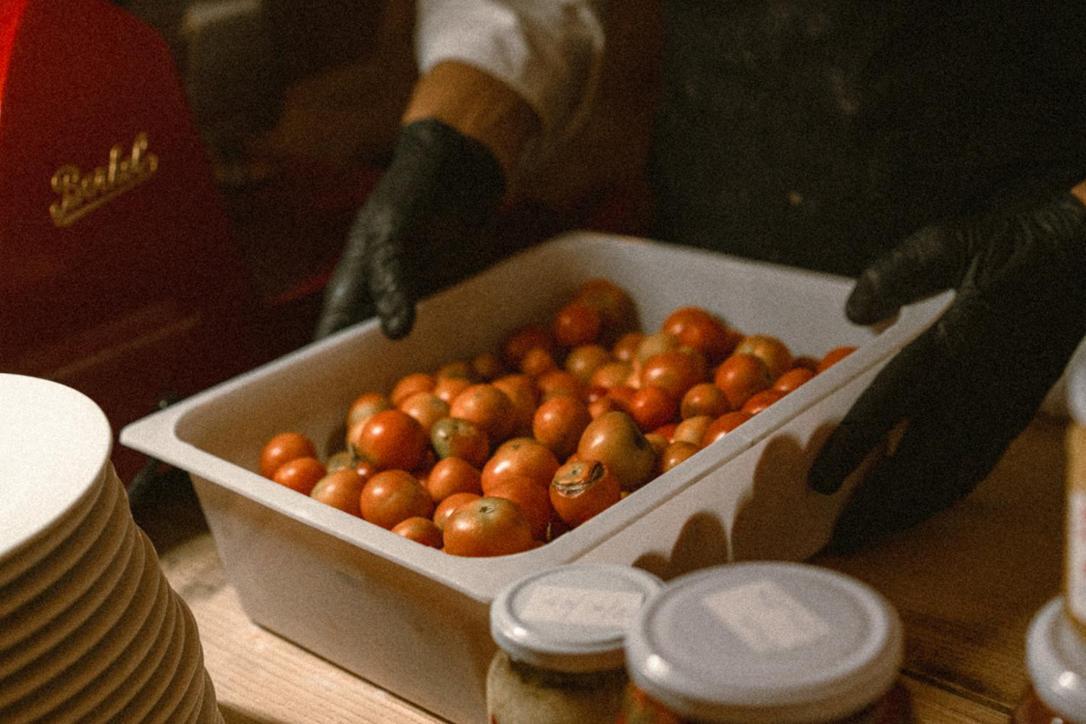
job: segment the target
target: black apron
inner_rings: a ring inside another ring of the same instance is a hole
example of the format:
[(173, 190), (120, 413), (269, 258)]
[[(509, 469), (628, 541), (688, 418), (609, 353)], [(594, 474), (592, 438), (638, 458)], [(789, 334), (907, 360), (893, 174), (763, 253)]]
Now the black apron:
[(759, 259), (851, 275), (920, 226), (980, 209), (1026, 193), (1069, 188), (1086, 177), (1086, 3), (995, 0), (969, 3), (850, 0), (664, 0), (664, 88), (654, 133), (651, 172), (657, 207), (655, 237)]

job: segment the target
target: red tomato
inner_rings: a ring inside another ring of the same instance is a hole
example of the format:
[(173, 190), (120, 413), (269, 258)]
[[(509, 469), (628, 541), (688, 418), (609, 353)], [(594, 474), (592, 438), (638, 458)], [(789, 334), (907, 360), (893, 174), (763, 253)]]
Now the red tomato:
[(717, 418), (710, 423), (706, 429), (701, 443), (702, 447), (708, 446), (751, 418), (750, 414), (741, 410), (726, 413)]
[(673, 396), (662, 388), (652, 385), (646, 385), (633, 393), (628, 406), (628, 412), (643, 432), (648, 432), (669, 423), (677, 416), (678, 406)]
[(592, 278), (583, 283), (575, 294), (575, 301), (585, 304), (598, 312), (601, 322), (601, 337), (605, 340), (614, 340), (624, 333), (636, 327), (637, 321), (636, 304), (627, 291), (610, 280), (602, 278)]
[(523, 358), (528, 351), (534, 348), (541, 348), (553, 354), (556, 350), (556, 345), (549, 330), (541, 325), (535, 324), (529, 324), (514, 330), (504, 341), (502, 347), (502, 355), (508, 368), (513, 369), (519, 369)]
[(584, 387), (580, 380), (570, 372), (558, 369), (547, 372), (536, 379), (536, 384), (543, 400), (558, 395), (568, 395), (577, 398), (582, 398), (584, 394)]
[(517, 435), (526, 435), (530, 433), (531, 423), (539, 398), (539, 394), (535, 381), (526, 374), (514, 374), (502, 376), (494, 380), (492, 384), (504, 393), (510, 399), (513, 408), (514, 430), (512, 434)]
[(414, 516), (431, 517), (433, 510), (433, 501), (418, 479), (406, 471), (393, 469), (379, 472), (366, 482), (361, 492), (359, 504), (362, 516), (366, 520), (389, 530), (402, 521)]
[(592, 375), (599, 367), (611, 361), (610, 353), (602, 346), (598, 344), (587, 344), (574, 347), (566, 357), (563, 366), (565, 370), (576, 377), (582, 386), (588, 385)]
[(595, 370), (592, 375), (589, 382), (589, 387), (599, 387), (607, 389), (611, 389), (626, 384), (633, 370), (632, 366), (629, 362), (616, 361), (603, 364)]
[(478, 494), (482, 493), (480, 471), (463, 459), (452, 457), (448, 457), (438, 461), (431, 470), (425, 481), (424, 485), (434, 502), (438, 503), (453, 494), (468, 492)]
[(793, 357), (787, 346), (778, 338), (767, 335), (748, 335), (741, 340), (736, 348), (734, 353), (750, 354), (763, 360), (771, 378), (775, 378), (793, 366)]
[(772, 389), (766, 389), (758, 392), (751, 396), (742, 406), (741, 410), (751, 415), (754, 415), (764, 410), (785, 395), (783, 391)]
[(352, 469), (342, 469), (327, 474), (315, 485), (310, 494), (312, 498), (352, 515), (360, 517), (361, 513), (359, 506), (361, 492), (364, 486), (364, 480)]
[(636, 352), (645, 335), (641, 332), (634, 331), (623, 334), (611, 348), (611, 355), (617, 360), (625, 362), (631, 362), (636, 355)]
[(375, 413), (392, 407), (391, 401), (386, 395), (376, 392), (367, 392), (358, 396), (351, 404), (347, 414), (346, 423), (348, 427), (363, 422)]
[(499, 377), (505, 373), (505, 369), (498, 355), (491, 352), (483, 352), (472, 359), (471, 366), (474, 378), (485, 381), (493, 380)]
[(507, 476), (486, 491), (487, 496), (507, 499), (517, 504), (530, 526), (533, 537), (540, 541), (545, 539), (549, 523), (555, 515), (549, 495), (549, 485), (541, 486), (534, 480), (525, 477)]
[(433, 515), (433, 519), (438, 528), (443, 530), (448, 519), (461, 505), (481, 498), (481, 494), (464, 492), (465, 493), (454, 493), (442, 500), (436, 507)]
[(685, 441), (676, 441), (668, 445), (661, 456), (661, 471), (666, 472), (678, 465), (699, 451), (701, 446)]
[(417, 372), (403, 376), (396, 382), (390, 395), (393, 406), (398, 406), (406, 398), (418, 392), (429, 392), (433, 390), (436, 384), (434, 376), (427, 373)]
[(560, 459), (564, 459), (575, 450), (582, 433), (592, 419), (586, 404), (575, 398), (562, 395), (545, 400), (535, 411), (532, 424), (532, 436), (549, 449)]
[(512, 433), (516, 423), (513, 404), (509, 397), (496, 386), (488, 383), (480, 383), (468, 387), (455, 398), (450, 407), (450, 415), (455, 418), (466, 420), (473, 423), (485, 432), (491, 444), (495, 444), (507, 438)]
[(447, 404), (451, 404), (452, 400), (464, 390), (474, 384), (471, 379), (464, 377), (441, 377), (436, 380), (435, 385), (432, 391), (435, 395)]
[(520, 372), (534, 378), (542, 375), (547, 372), (555, 370), (559, 368), (557, 358), (554, 353), (542, 348), (537, 347), (529, 350), (522, 358), (518, 368)]
[(275, 482), (305, 495), (309, 495), (315, 485), (326, 473), (326, 468), (319, 460), (313, 457), (301, 457), (288, 461), (277, 468), (272, 477)]
[(673, 442), (679, 441), (686, 442), (697, 445), (701, 445), (706, 430), (712, 422), (717, 416), (700, 415), (688, 418), (678, 424), (671, 438)]
[(451, 406), (432, 392), (417, 392), (404, 399), (397, 407), (418, 421), (427, 435), (435, 421), (449, 415)]
[(430, 433), (430, 441), (439, 458), (457, 457), (466, 461), (476, 468), (480, 468), (484, 465), (489, 454), (490, 443), (486, 432), (471, 422), (453, 417), (446, 417), (434, 423)]
[(802, 367), (795, 367), (785, 372), (776, 379), (771, 388), (786, 393), (794, 390), (814, 377), (814, 372), (808, 368)]
[(685, 419), (693, 417), (707, 415), (711, 417), (716, 417), (731, 409), (727, 397), (720, 388), (709, 382), (703, 382), (690, 387), (683, 396), (680, 403), (680, 418)]
[(753, 355), (737, 352), (729, 357), (719, 366), (714, 374), (713, 382), (725, 395), (731, 409), (739, 409), (751, 395), (770, 386), (772, 379), (765, 364), (760, 358)]
[(856, 350), (855, 346), (840, 346), (832, 349), (828, 352), (823, 357), (818, 363), (816, 369), (817, 374), (823, 372)]
[(551, 503), (560, 518), (571, 527), (575, 527), (585, 522), (621, 499), (621, 486), (619, 480), (609, 470), (606, 464), (596, 461), (575, 461), (564, 465), (557, 471), (549, 489)]
[(602, 322), (600, 313), (597, 309), (582, 302), (573, 301), (562, 307), (555, 315), (553, 322), (553, 336), (558, 344), (565, 347), (572, 347), (594, 343), (600, 337)]
[(443, 364), (435, 371), (434, 375), (435, 381), (447, 377), (468, 379), (473, 382), (477, 381), (474, 370), (470, 362), (463, 360), (455, 360)]
[(392, 528), (392, 532), (414, 541), (433, 548), (441, 549), (443, 545), (443, 539), (442, 532), (430, 518), (414, 516), (406, 519), (397, 524)]
[(422, 462), (427, 445), (427, 437), (426, 432), (416, 419), (401, 410), (392, 409), (375, 413), (358, 430), (357, 438), (349, 441), (357, 455), (373, 463), (380, 469), (393, 469), (412, 470)]
[(507, 555), (528, 550), (536, 546), (530, 525), (518, 506), (511, 501), (503, 498), (483, 497), (459, 506), (447, 520), (444, 529), (445, 551), (453, 555), (477, 557)]
[(623, 412), (607, 412), (592, 421), (586, 428), (580, 440), (576, 454), (581, 460), (603, 462), (625, 490), (633, 490), (644, 484), (651, 476), (656, 462), (654, 450), (631, 417)]
[(671, 334), (666, 332), (656, 332), (642, 337), (635, 351), (632, 361), (642, 362), (655, 355), (673, 351), (679, 349), (680, 345), (678, 338)]
[(734, 338), (729, 333), (727, 325), (715, 315), (704, 309), (693, 305), (673, 310), (662, 323), (661, 330), (675, 336), (682, 345), (695, 349), (701, 352), (711, 364), (716, 364), (730, 354), (734, 345)]
[(698, 351), (686, 349), (677, 349), (653, 355), (644, 360), (641, 367), (640, 378), (642, 386), (652, 385), (664, 389), (676, 400), (681, 400), (688, 390), (700, 383), (707, 381), (708, 373), (704, 355)]
[(550, 449), (534, 439), (525, 437), (512, 439), (499, 446), (483, 467), (481, 474), (481, 484), (484, 494), (489, 495), (494, 487), (509, 477), (524, 478), (534, 481), (542, 490), (547, 487), (559, 465), (558, 459)]
[(307, 436), (296, 432), (282, 432), (272, 437), (263, 447), (260, 460), (260, 471), (263, 476), (271, 478), (277, 468), (284, 463), (299, 457), (317, 457), (315, 445)]

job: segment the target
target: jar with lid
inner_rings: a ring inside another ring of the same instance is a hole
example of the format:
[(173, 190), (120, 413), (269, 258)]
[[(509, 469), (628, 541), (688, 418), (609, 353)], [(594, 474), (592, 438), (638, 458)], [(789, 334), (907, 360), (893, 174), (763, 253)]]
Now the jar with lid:
[(1011, 719), (1018, 724), (1059, 724), (1075, 722), (1086, 722), (1086, 643), (1068, 614), (1061, 596), (1049, 601), (1034, 617), (1027, 632), (1026, 661), (1031, 687)]
[(490, 608), (491, 635), (499, 648), (489, 665), (486, 687), (487, 708), (490, 724), (587, 724), (615, 722), (627, 680), (624, 668), (624, 634), (643, 602), (662, 587), (660, 579), (643, 570), (623, 565), (580, 563), (554, 567), (519, 579), (498, 593)]
[(883, 597), (867, 585), (841, 573), (803, 563), (753, 562), (723, 565), (677, 578), (643, 605), (626, 638), (627, 668), (631, 679), (619, 721), (627, 724), (697, 722), (836, 722), (890, 724), (911, 720), (908, 694), (898, 679), (903, 656), (903, 630), (898, 614)]

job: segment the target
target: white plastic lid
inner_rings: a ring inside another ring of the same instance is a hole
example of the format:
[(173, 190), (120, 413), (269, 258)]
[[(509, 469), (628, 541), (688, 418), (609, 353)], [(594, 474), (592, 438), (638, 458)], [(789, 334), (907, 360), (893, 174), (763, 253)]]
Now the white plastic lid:
[(875, 702), (895, 684), (903, 658), (902, 622), (890, 604), (870, 587), (843, 574), (806, 564), (761, 562), (723, 565), (676, 579), (643, 607), (626, 640), (627, 664), (631, 679), (649, 695), (679, 715), (712, 721), (807, 722), (846, 717)]
[(1086, 643), (1063, 612), (1063, 597), (1057, 597), (1047, 602), (1034, 617), (1027, 632), (1026, 651), (1027, 666), (1032, 684), (1038, 696), (1048, 707), (1069, 720), (1086, 722)]
[(102, 410), (90, 399), (76, 390), (52, 381), (22, 375), (0, 374), (0, 549), (0, 560), (40, 534), (47, 535), (50, 527), (64, 517), (102, 477), (106, 469), (112, 445), (110, 425)]
[(512, 583), (498, 593), (490, 608), (491, 634), (495, 642), (515, 660), (546, 669), (575, 673), (622, 668), (624, 661), (624, 638), (641, 605), (662, 587), (660, 579), (643, 570), (624, 565), (577, 563), (550, 568), (527, 576)]

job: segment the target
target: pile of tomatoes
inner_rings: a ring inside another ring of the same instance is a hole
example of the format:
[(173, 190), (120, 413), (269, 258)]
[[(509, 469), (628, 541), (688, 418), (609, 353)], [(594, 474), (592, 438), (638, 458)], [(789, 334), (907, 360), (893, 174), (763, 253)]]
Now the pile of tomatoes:
[(344, 448), (322, 461), (312, 441), (299, 432), (282, 432), (266, 442), (261, 455), (261, 473), (280, 484), (418, 542), (461, 557), (506, 555), (534, 548), (579, 525), (725, 435), (854, 350), (837, 346), (820, 358), (796, 357), (780, 339), (767, 334), (743, 334), (703, 307), (687, 306), (673, 310), (655, 332), (638, 331), (636, 305), (627, 291), (607, 279), (589, 279), (548, 322), (523, 326), (506, 337), (499, 350), (402, 376), (389, 391), (368, 391), (354, 399), (346, 413)]

